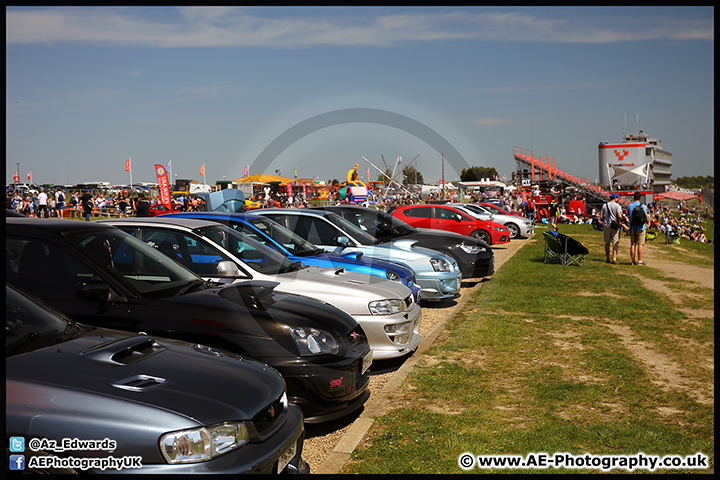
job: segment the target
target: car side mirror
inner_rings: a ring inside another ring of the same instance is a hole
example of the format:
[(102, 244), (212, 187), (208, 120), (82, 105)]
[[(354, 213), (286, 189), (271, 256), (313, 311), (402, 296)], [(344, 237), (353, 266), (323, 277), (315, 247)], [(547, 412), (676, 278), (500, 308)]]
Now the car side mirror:
[(109, 286), (106, 282), (94, 280), (95, 281), (81, 282), (78, 284), (77, 297), (88, 300), (108, 301), (110, 291)]
[(458, 223), (461, 222), (462, 222), (462, 216), (460, 215), (455, 215), (455, 219)]
[(338, 236), (336, 239), (336, 243), (341, 246), (346, 247), (348, 246), (349, 242), (349, 238), (345, 236)]
[(241, 273), (237, 266), (234, 262), (227, 260), (223, 260), (218, 263), (217, 268), (217, 274), (221, 277), (236, 277), (241, 276)]

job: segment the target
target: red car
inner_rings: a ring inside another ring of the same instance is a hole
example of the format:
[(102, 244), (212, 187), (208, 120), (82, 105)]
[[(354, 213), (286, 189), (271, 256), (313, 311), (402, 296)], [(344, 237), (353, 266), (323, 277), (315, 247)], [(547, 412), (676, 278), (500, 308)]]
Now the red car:
[(449, 205), (404, 205), (393, 207), (388, 211), (391, 215), (419, 229), (431, 229), (448, 231), (480, 239), (490, 245), (506, 243), (510, 242), (510, 235), (507, 229), (501, 224), (491, 221), (485, 221), (470, 217)]
[(162, 215), (170, 213), (177, 213), (181, 212), (180, 205), (174, 204), (171, 205), (172, 209), (171, 211), (166, 205), (159, 203), (158, 204), (151, 206), (149, 210), (150, 216), (153, 217)]

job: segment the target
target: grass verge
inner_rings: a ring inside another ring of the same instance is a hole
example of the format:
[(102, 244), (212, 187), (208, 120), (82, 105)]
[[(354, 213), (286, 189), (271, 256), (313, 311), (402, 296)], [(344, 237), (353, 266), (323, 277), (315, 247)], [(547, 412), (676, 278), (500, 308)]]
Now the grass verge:
[[(714, 289), (674, 278), (661, 268), (605, 264), (601, 232), (589, 231), (587, 226), (564, 226), (560, 228), (590, 249), (585, 268), (543, 263), (543, 235), (536, 235), (464, 304), (393, 397), (393, 410), (377, 419), (342, 473), (379, 474), (440, 473), (465, 473), (458, 465), (458, 457), (465, 451), (477, 455), (526, 455), (533, 452), (608, 455), (691, 455), (701, 452), (709, 457), (709, 470), (659, 469), (655, 472), (713, 473), (714, 467)], [(702, 272), (713, 268), (714, 250), (710, 244), (670, 245), (648, 243), (659, 266), (662, 258)], [(495, 469), (474, 467), (466, 473), (597, 473), (600, 469)], [(647, 285), (662, 285), (660, 291)]]

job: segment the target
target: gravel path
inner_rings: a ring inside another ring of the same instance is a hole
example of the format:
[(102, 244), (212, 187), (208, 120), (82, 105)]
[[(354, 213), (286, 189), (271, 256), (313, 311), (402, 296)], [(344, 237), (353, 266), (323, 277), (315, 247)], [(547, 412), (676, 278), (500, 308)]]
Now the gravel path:
[[(321, 468), (328, 456), (348, 432), (351, 427), (362, 416), (363, 408), (359, 411), (340, 420), (317, 425), (306, 425), (306, 438), (303, 450), (303, 458), (310, 466), (311, 472), (320, 473), (335, 473), (335, 466)], [(426, 303), (422, 304), (422, 320), (420, 329), (423, 339), (417, 351), (421, 352), (426, 346), (426, 340), (438, 325), (445, 322), (459, 305), (466, 299), (470, 293), (481, 287), (484, 282), (490, 281), (492, 277), (486, 279), (463, 279), (460, 295), (457, 299)], [(375, 361), (371, 367), (370, 391), (371, 395), (366, 403), (366, 407), (377, 400), (383, 388), (393, 376), (398, 369), (410, 358), (419, 353), (415, 353), (398, 359)], [(504, 262), (526, 243), (528, 239), (520, 239), (494, 248), (495, 258), (495, 271), (497, 272)], [(389, 393), (383, 392), (384, 396)]]

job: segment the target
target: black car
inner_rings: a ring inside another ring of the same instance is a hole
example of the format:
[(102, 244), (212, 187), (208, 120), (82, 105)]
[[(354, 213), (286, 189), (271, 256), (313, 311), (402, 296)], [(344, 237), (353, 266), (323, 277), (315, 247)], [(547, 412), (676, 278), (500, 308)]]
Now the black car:
[(93, 222), (72, 222), (63, 220), (6, 218), (6, 281), (62, 312), (78, 322), (105, 328), (111, 328), (173, 338), (223, 349), (261, 361), (277, 369), (285, 378), (290, 402), (300, 407), (307, 422), (329, 421), (343, 416), (362, 406), (369, 396), (369, 366), (372, 358), (370, 348), (362, 327), (346, 313), (332, 306), (311, 298), (274, 291), (277, 282), (254, 281), (228, 286), (207, 282), (153, 248), (114, 227)]
[(426, 231), (417, 229), (383, 211), (366, 207), (349, 205), (311, 207), (315, 209), (330, 211), (339, 215), (384, 243), (402, 239), (418, 240), (414, 245), (436, 250), (449, 255), (455, 259), (462, 272), (463, 278), (473, 278), (488, 277), (494, 275), (494, 254), (492, 249), (487, 243), (470, 237), (449, 232)]
[[(53, 309), (6, 285), (6, 435), (9, 458), (6, 472), (59, 473), (108, 472), (139, 473), (306, 473), (310, 470), (301, 457), (304, 437), (302, 414), (296, 407), (288, 404), (284, 381), (278, 372), (264, 364), (227, 352), (179, 341), (86, 326), (72, 321)], [(88, 449), (80, 448), (80, 442), (98, 441)]]

